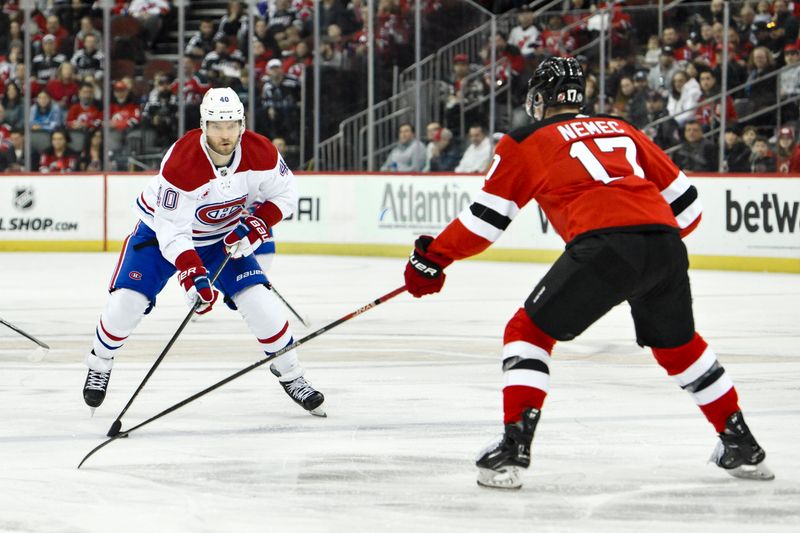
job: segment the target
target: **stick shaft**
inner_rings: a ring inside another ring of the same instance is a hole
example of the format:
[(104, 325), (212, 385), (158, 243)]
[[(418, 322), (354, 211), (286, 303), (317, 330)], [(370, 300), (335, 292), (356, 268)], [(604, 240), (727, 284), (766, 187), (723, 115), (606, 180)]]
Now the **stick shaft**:
[(288, 302), (278, 291), (274, 286), (275, 285), (270, 284), (270, 287), (273, 292), (283, 303), (290, 311), (303, 325), (307, 327), (308, 325), (306, 322), (298, 313)]
[[(116, 419), (115, 422), (120, 420), (127, 411), (133, 402), (162, 361), (184, 329), (201, 303), (198, 298), (180, 325), (147, 373)], [(210, 283), (212, 287), (232, 256), (227, 254), (220, 266), (214, 274)]]
[(136, 425), (125, 431), (120, 432), (103, 442), (88, 453), (79, 464), (79, 469), (88, 458), (114, 440), (123, 437), (140, 428), (186, 405), (270, 361), (349, 320), (398, 295), (405, 291), (407, 287), (403, 286), (388, 293), (328, 324), (286, 347), (234, 373), (220, 381), (164, 410), (150, 418)]
[(27, 338), (35, 343), (41, 347), (49, 350), (51, 348), (47, 344), (39, 340), (35, 337), (27, 333), (16, 326), (0, 318), (0, 323), (1, 323), (19, 334)]

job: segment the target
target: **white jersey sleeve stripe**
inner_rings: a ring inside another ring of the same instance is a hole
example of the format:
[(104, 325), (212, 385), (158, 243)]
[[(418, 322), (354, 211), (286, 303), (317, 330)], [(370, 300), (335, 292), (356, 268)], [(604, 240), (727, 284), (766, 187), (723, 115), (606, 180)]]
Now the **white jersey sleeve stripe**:
[(702, 205), (698, 197), (686, 208), (682, 212), (675, 217), (681, 229), (685, 228), (692, 224), (700, 215), (702, 212)]
[(677, 177), (672, 181), (668, 187), (661, 191), (661, 193), (667, 203), (671, 203), (682, 195), (691, 187), (691, 183), (685, 174), (681, 170)]
[(475, 198), (474, 202), (485, 206), (508, 218), (513, 220), (518, 213), (520, 209), (515, 202), (506, 199), (499, 196), (488, 193), (485, 191), (479, 191)]
[(467, 230), (491, 242), (495, 242), (502, 234), (503, 230), (496, 227), (475, 216), (470, 210), (470, 207), (462, 211), (458, 218)]

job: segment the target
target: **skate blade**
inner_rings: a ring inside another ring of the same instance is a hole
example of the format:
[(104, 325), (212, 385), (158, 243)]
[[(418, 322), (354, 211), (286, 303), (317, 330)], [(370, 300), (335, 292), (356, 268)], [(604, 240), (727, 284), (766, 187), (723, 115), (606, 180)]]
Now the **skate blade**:
[(518, 467), (511, 466), (509, 467), (503, 467), (498, 470), (479, 468), (477, 480), (478, 485), (490, 488), (507, 489), (518, 489), (522, 488), (521, 469)]
[(763, 461), (756, 465), (741, 465), (735, 468), (725, 470), (728, 474), (736, 478), (752, 480), (763, 481), (773, 480), (776, 477), (769, 467)]
[(314, 409), (308, 411), (310, 414), (314, 416), (326, 418), (327, 416), (326, 412), (325, 412), (321, 406)]
[(90, 418), (94, 418), (93, 417), (95, 413), (96, 408), (94, 407), (89, 407), (90, 411)]

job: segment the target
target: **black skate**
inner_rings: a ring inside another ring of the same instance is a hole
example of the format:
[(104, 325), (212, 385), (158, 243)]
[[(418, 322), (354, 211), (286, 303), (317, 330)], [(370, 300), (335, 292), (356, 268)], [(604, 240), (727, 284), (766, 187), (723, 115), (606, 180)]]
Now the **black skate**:
[[(325, 417), (327, 416), (323, 408), (321, 407), (324, 401), (324, 395), (312, 387), (310, 383), (301, 376), (293, 380), (285, 382), (279, 381), (286, 393), (298, 404), (311, 414), (316, 416)], [(280, 378), (280, 374), (275, 368), (270, 367), (271, 372)]]
[(737, 411), (727, 419), (725, 431), (719, 434), (720, 439), (710, 459), (712, 461), (732, 476), (745, 479), (762, 480), (772, 480), (775, 476), (765, 463), (765, 452), (756, 441), (745, 422), (741, 411)]
[(83, 395), (85, 402), (93, 411), (103, 403), (105, 397), (108, 384), (110, 377), (110, 372), (97, 371), (89, 369), (83, 391)]
[(540, 415), (540, 410), (531, 408), (524, 411), (520, 422), (505, 425), (504, 435), (481, 452), (476, 462), (479, 471), (477, 483), (482, 486), (494, 488), (517, 489), (522, 486), (521, 469), (529, 468), (530, 460), (530, 447)]

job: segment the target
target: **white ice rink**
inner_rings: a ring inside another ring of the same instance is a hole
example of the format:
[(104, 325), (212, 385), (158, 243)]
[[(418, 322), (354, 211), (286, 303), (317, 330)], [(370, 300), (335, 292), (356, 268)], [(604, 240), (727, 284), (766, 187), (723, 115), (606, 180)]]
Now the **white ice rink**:
[[(86, 371), (81, 361), (89, 348), (117, 254), (0, 254), (0, 316), (46, 341), (53, 347), (43, 362), (31, 362), (35, 345), (0, 326), (0, 532), (240, 532), (601, 531), (800, 531), (800, 275), (692, 271), (697, 326), (736, 383), (747, 419), (778, 478), (772, 482), (737, 481), (707, 462), (717, 437), (692, 401), (635, 342), (627, 306), (619, 306), (576, 341), (555, 346), (550, 393), (534, 443), (532, 465), (519, 492), (492, 491), (475, 485), (474, 455), (501, 431), (501, 379), (499, 352), (504, 325), (545, 270), (547, 265), (464, 262), (451, 266), (444, 293), (418, 301), (404, 294), (311, 341), (300, 350), (309, 380), (326, 394), (327, 420), (309, 416), (289, 400), (265, 366), (100, 450), (78, 471), (78, 461), (105, 438), (106, 431), (186, 313), (182, 289), (173, 281), (118, 356), (105, 403), (91, 419), (80, 395)], [(264, 356), (237, 314), (221, 306), (188, 327), (124, 418), (125, 429)], [(313, 322), (310, 331), (291, 319), (296, 339), (402, 284), (403, 259), (278, 256), (270, 277), (286, 299)]]

